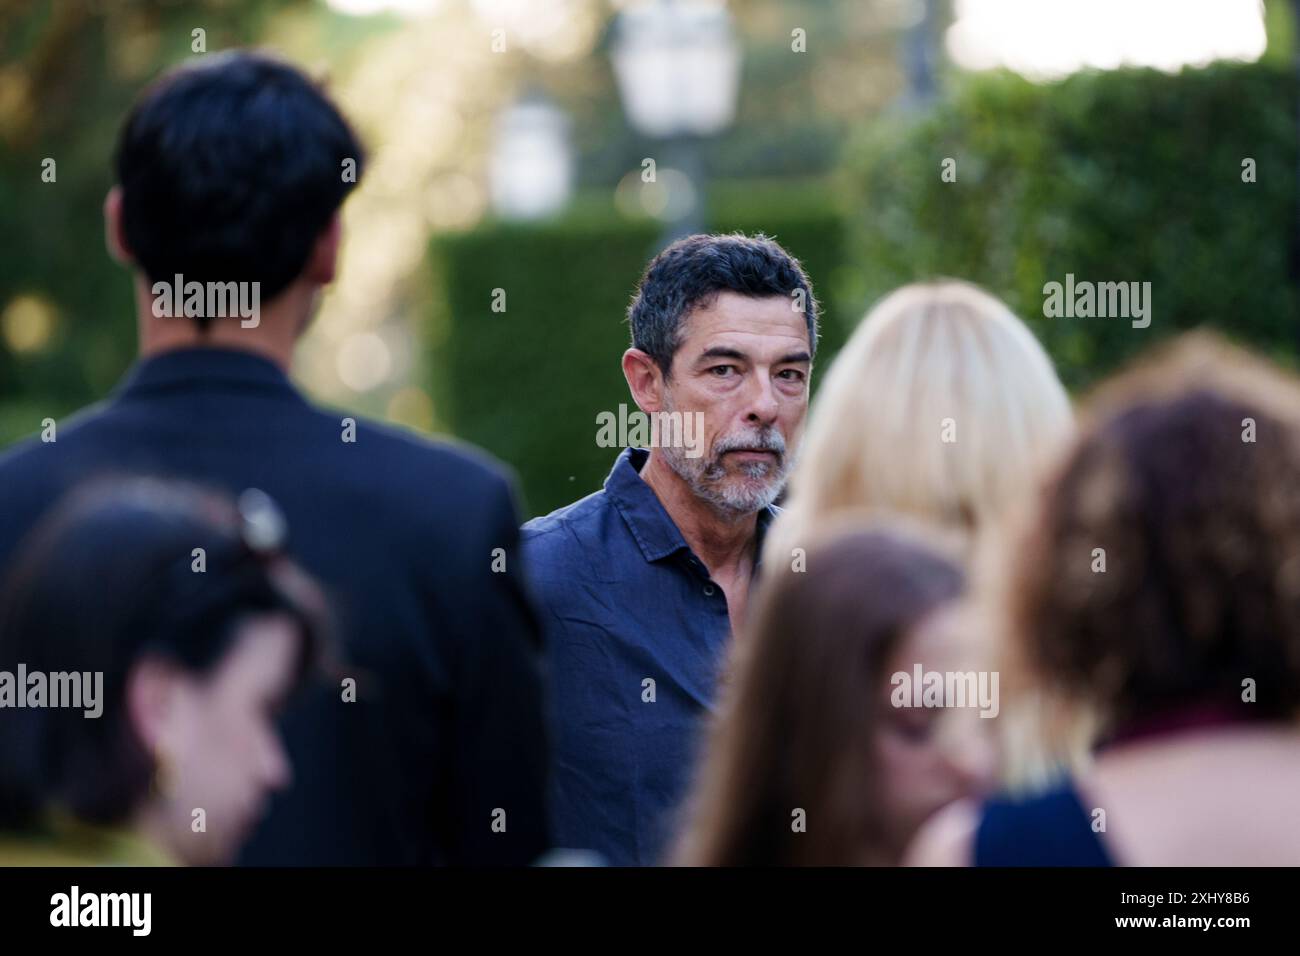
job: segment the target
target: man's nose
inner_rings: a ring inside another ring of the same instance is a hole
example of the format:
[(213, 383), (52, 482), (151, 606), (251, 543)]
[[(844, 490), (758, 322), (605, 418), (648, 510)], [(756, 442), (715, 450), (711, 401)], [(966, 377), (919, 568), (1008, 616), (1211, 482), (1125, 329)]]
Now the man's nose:
[(756, 383), (749, 399), (749, 406), (746, 417), (749, 422), (762, 425), (769, 425), (776, 421), (780, 407), (774, 384), (769, 375), (763, 375), (755, 376)]

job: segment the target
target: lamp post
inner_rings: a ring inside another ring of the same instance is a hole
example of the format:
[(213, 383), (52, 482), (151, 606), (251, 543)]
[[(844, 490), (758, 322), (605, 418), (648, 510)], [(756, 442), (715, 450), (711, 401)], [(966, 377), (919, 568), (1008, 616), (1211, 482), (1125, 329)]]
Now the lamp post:
[(939, 31), (939, 14), (937, 0), (920, 0), (915, 19), (904, 32), (901, 43), (901, 58), (907, 81), (907, 90), (904, 101), (907, 107), (924, 107), (934, 99), (937, 91), (936, 70), (937, 48), (937, 35)]
[(498, 119), (489, 167), (490, 194), (494, 211), (504, 219), (529, 220), (544, 218), (559, 212), (567, 204), (572, 188), (572, 155), (568, 138), (568, 119), (558, 107), (540, 95), (532, 95), (507, 108)]
[(702, 141), (728, 127), (734, 118), (739, 85), (740, 53), (726, 7), (717, 0), (643, 0), (626, 8), (616, 21), (612, 49), (612, 61), (624, 108), (632, 127), (643, 136), (664, 143), (667, 160), (691, 180), (694, 198), (685, 213), (667, 228), (666, 242), (704, 229)]

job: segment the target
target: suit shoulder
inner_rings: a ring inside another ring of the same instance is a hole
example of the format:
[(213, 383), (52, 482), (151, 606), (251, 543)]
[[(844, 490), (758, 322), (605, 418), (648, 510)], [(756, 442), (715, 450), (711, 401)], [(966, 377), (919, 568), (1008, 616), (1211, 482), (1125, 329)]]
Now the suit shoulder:
[(27, 437), (16, 442), (0, 452), (0, 472), (14, 473), (36, 463), (33, 456), (38, 450), (46, 447), (46, 443), (42, 442), (38, 437)]
[(63, 452), (75, 443), (82, 433), (98, 424), (108, 412), (109, 405), (103, 401), (82, 409), (54, 423), (54, 432), (51, 440), (46, 441), (40, 428), (15, 441), (7, 447), (0, 449), (0, 470), (11, 473), (18, 473), (27, 468), (46, 468), (50, 456)]
[(465, 493), (478, 489), (479, 494), (508, 491), (514, 482), (514, 476), (508, 467), (485, 450), (450, 436), (432, 436), (343, 411), (317, 408), (316, 414), (330, 421), (331, 427), (338, 428), (338, 423), (345, 419), (355, 421), (355, 446), (365, 453), (359, 457), (368, 463), (403, 470), (408, 468), (425, 475), (434, 472), (443, 488), (449, 482)]

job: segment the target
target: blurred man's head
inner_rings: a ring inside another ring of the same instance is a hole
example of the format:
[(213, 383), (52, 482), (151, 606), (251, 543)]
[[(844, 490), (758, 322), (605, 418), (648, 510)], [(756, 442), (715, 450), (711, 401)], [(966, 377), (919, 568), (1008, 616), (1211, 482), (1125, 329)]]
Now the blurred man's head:
[(137, 270), (152, 317), (175, 326), (209, 333), (215, 326), (255, 329), (261, 321), (229, 306), (236, 293), (296, 328), (278, 330), (290, 340), (302, 331), (319, 288), (333, 279), (338, 245), (338, 209), (359, 178), (364, 160), (362, 148), (344, 118), (316, 84), (294, 67), (265, 54), (237, 51), (200, 57), (167, 73), (143, 92), (122, 127), (115, 159), (116, 184), (105, 203), (110, 247)]
[(799, 441), (807, 408), (811, 364), (817, 341), (817, 305), (809, 282), (798, 261), (765, 236), (696, 235), (670, 245), (649, 264), (629, 311), (633, 347), (624, 354), (623, 369), (638, 405), (646, 413), (700, 414), (703, 425), (703, 453), (695, 456), (670, 443), (655, 449), (695, 495), (721, 513), (749, 514), (768, 506), (781, 492)]

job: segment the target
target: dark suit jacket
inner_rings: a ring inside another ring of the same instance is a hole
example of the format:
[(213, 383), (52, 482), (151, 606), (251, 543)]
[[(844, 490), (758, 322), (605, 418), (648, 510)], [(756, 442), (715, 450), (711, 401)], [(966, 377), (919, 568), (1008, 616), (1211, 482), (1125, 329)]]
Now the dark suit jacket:
[[(487, 455), (358, 420), (353, 443), (343, 441), (345, 415), (312, 408), (273, 363), (247, 352), (190, 348), (157, 356), (138, 365), (109, 400), (59, 424), (54, 443), (31, 439), (0, 456), (0, 570), (9, 564), (23, 535), (60, 495), (75, 484), (101, 475), (146, 474), (179, 478), (235, 493), (254, 486), (274, 497), (288, 518), (290, 554), (326, 588), (338, 626), (345, 675), (356, 672), (358, 700), (346, 703), (336, 681), (310, 692), (286, 713), (284, 730), (295, 776), (245, 850), (243, 863), (316, 864), (528, 863), (548, 846), (543, 800), (546, 761), (537, 623), (519, 582), (517, 518), (509, 481)], [(506, 571), (493, 571), (494, 549), (504, 549)]]

